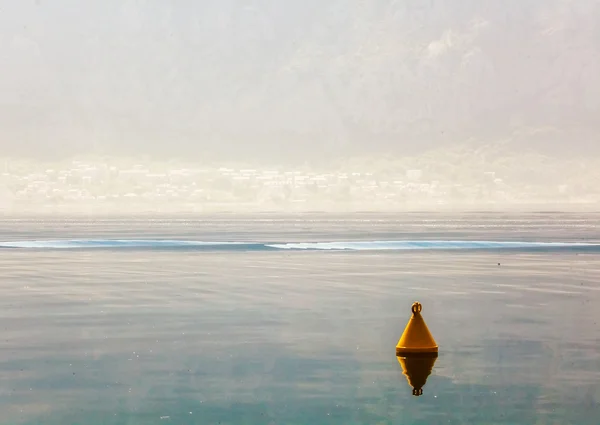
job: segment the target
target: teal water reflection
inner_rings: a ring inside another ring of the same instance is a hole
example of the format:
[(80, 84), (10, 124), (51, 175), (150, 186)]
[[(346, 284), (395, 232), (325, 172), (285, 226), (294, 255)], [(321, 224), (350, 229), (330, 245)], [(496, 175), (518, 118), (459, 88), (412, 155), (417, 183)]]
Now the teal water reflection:
[[(196, 253), (29, 252), (9, 251), (0, 258), (0, 318), (2, 325), (2, 354), (0, 358), (0, 424), (498, 424), (600, 424), (600, 331), (599, 327), (600, 263), (594, 254), (510, 253), (269, 253), (200, 254)], [(423, 302), (425, 319), (441, 350), (420, 397), (414, 396), (395, 354), (395, 346), (409, 317), (411, 303), (416, 300)]]

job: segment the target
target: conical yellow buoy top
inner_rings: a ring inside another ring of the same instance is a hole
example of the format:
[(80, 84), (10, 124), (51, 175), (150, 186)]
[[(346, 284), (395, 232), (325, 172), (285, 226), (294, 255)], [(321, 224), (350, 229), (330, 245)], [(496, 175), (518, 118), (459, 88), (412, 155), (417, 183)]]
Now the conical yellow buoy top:
[(423, 394), (423, 388), (427, 379), (432, 372), (437, 357), (431, 357), (415, 356), (414, 354), (403, 357), (396, 357), (401, 366), (404, 374), (409, 384), (413, 389), (412, 395), (419, 396)]
[(396, 347), (396, 355), (401, 356), (409, 354), (422, 354), (437, 355), (438, 351), (438, 347), (425, 322), (421, 315), (422, 306), (418, 301), (412, 304), (412, 315)]

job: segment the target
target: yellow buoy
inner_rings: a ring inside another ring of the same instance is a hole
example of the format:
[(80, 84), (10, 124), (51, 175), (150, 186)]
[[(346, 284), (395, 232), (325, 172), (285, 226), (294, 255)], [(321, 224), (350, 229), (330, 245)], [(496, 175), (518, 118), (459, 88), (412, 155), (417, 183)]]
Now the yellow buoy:
[(435, 363), (437, 358), (433, 356), (426, 357), (413, 354), (409, 354), (404, 357), (396, 357), (401, 366), (408, 383), (413, 389), (412, 394), (415, 396), (421, 396), (423, 393), (423, 388), (427, 379), (432, 372)]
[(416, 355), (416, 354), (435, 357), (438, 352), (438, 347), (425, 322), (421, 315), (422, 305), (418, 301), (412, 304), (412, 316), (407, 324), (405, 329), (396, 347), (396, 356)]

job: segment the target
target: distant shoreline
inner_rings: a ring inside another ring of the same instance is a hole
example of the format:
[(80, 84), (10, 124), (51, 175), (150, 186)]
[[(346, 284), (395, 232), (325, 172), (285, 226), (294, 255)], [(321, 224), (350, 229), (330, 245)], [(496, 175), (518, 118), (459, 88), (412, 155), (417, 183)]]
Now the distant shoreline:
[(588, 214), (600, 213), (600, 204), (596, 202), (563, 204), (539, 202), (541, 203), (518, 203), (499, 205), (488, 204), (468, 205), (429, 205), (425, 204), (367, 209), (362, 205), (348, 205), (331, 203), (320, 208), (307, 209), (297, 208), (273, 207), (257, 204), (243, 204), (177, 205), (169, 207), (162, 205), (100, 205), (94, 204), (89, 206), (73, 205), (48, 206), (36, 205), (0, 208), (0, 218), (29, 218), (53, 216), (66, 217), (143, 217), (205, 217), (217, 215), (238, 216), (329, 216), (386, 216), (400, 214), (445, 214), (449, 215), (472, 214), (573, 214), (581, 213)]

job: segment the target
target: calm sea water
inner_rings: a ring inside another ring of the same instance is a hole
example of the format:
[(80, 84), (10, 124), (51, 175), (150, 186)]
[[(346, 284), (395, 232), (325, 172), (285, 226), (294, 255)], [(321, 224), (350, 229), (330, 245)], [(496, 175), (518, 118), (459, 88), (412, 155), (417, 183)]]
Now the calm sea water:
[[(600, 424), (600, 248), (587, 245), (475, 245), (443, 246), (443, 241), (482, 241), (600, 243), (600, 216), (569, 214), (491, 215), (487, 214), (449, 215), (408, 214), (388, 216), (362, 214), (350, 216), (243, 217), (104, 219), (0, 219), (0, 242), (21, 247), (0, 249), (0, 424), (556, 424)], [(417, 299), (423, 304), (423, 315), (441, 351), (420, 397), (414, 397), (393, 351)], [(270, 249), (265, 245), (304, 242), (342, 242), (361, 241), (356, 250)], [(245, 242), (240, 246), (159, 246), (164, 241)], [(398, 241), (387, 250), (373, 249), (372, 241)], [(416, 250), (407, 248), (405, 241), (429, 241)], [(152, 239), (144, 247), (134, 241)], [(78, 239), (63, 249), (66, 239)]]

